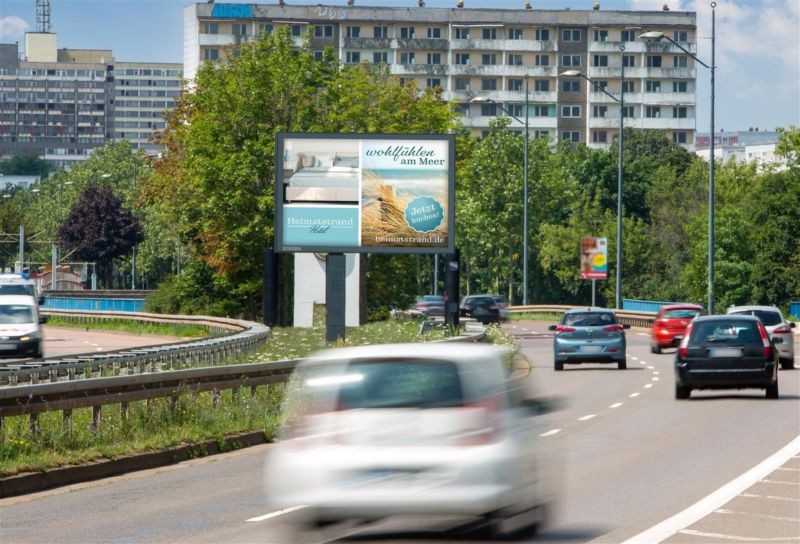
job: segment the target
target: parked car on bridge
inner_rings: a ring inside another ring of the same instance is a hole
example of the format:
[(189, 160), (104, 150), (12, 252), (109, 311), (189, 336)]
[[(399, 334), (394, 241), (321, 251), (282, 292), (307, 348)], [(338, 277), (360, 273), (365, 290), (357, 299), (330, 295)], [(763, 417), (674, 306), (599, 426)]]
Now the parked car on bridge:
[(783, 369), (790, 369), (794, 368), (794, 343), (793, 334), (791, 329), (795, 327), (795, 323), (787, 321), (784, 317), (780, 309), (774, 306), (733, 306), (727, 309), (727, 314), (734, 315), (751, 315), (758, 318), (762, 323), (766, 329), (771, 339), (781, 338), (783, 340), (775, 344), (779, 354), (780, 363)]
[(714, 315), (697, 317), (689, 326), (678, 350), (675, 361), (675, 395), (677, 399), (687, 399), (693, 389), (729, 389), (760, 388), (765, 389), (767, 398), (778, 398), (778, 374), (779, 356), (776, 347), (783, 339), (770, 339), (765, 327), (758, 318), (748, 315)]
[(631, 326), (620, 324), (614, 312), (610, 310), (600, 308), (571, 309), (565, 312), (559, 324), (549, 326), (549, 330), (553, 332), (554, 368), (557, 372), (563, 370), (563, 365), (588, 362), (616, 363), (619, 369), (626, 369), (626, 339), (624, 331)]
[(443, 344), (402, 344), (365, 346), (324, 351), (300, 363), (288, 384), (283, 411), (284, 420), (277, 445), (271, 450), (266, 467), (266, 483), (275, 507), (283, 508), (302, 505), (306, 523), (317, 527), (346, 520), (375, 521), (394, 515), (467, 517), (498, 535), (533, 529), (542, 521), (553, 498), (550, 464), (542, 456), (549, 443), (538, 438), (543, 413), (549, 404), (525, 397), (520, 383), (509, 377), (502, 351), (490, 346)]
[(693, 304), (673, 304), (661, 306), (651, 329), (651, 335), (650, 348), (652, 353), (661, 353), (662, 348), (677, 347), (682, 339), (691, 320), (700, 315), (705, 315), (705, 309), (701, 306)]

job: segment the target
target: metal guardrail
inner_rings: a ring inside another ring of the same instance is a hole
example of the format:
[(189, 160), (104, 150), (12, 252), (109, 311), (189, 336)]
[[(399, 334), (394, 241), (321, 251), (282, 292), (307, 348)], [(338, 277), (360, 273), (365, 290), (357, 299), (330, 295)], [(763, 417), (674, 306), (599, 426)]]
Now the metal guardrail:
[[(614, 311), (620, 323), (627, 324), (636, 327), (651, 328), (656, 316), (656, 312), (646, 312), (619, 310)], [(555, 305), (530, 305), (526, 306), (513, 306), (509, 308), (509, 313), (553, 313), (562, 314), (568, 310), (580, 308), (583, 306)]]

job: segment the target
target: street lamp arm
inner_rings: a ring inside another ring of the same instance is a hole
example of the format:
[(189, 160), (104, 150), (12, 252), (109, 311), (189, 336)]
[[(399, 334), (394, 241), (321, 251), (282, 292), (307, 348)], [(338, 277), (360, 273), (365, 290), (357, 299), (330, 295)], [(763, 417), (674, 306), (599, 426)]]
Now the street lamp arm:
[(603, 88), (598, 85), (595, 81), (581, 73), (579, 75), (588, 81), (597, 90), (603, 93), (618, 103), (620, 103), (623, 101), (621, 99), (611, 94)]
[(663, 35), (663, 39), (664, 38), (677, 47), (696, 61), (706, 68), (710, 69), (711, 67), (705, 63), (696, 56), (681, 45), (676, 41), (668, 36)]
[(479, 100), (477, 99), (472, 99), (471, 102), (476, 103), (486, 102), (490, 102), (494, 104), (510, 117), (519, 123), (524, 125), (526, 123), (521, 120), (513, 114), (501, 104), (492, 99), (488, 97), (485, 97)]

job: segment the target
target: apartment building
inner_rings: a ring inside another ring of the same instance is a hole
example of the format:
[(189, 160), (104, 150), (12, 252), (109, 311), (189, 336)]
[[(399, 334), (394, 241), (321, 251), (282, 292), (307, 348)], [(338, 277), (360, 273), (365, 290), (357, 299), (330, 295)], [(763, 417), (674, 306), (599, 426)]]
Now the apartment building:
[(155, 131), (163, 127), (162, 113), (171, 107), (180, 88), (182, 69), (181, 64), (139, 63), (117, 63), (111, 50), (58, 49), (56, 33), (38, 32), (25, 34), (25, 55), (20, 54), (18, 44), (0, 44), (0, 158), (33, 153), (62, 167), (87, 158), (91, 151), (110, 140), (129, 139), (135, 147), (151, 152), (158, 151), (147, 140)]
[[(388, 65), (390, 72), (404, 82), (412, 81), (420, 87), (442, 87), (445, 98), (458, 101), (464, 124), (476, 135), (485, 134), (493, 117), (512, 115), (511, 130), (524, 131), (526, 116), (531, 137), (546, 137), (599, 147), (608, 146), (618, 131), (621, 116), (626, 127), (663, 130), (674, 141), (691, 148), (695, 133), (696, 71), (693, 59), (670, 42), (649, 42), (637, 38), (641, 33), (658, 30), (673, 38), (692, 54), (696, 53), (696, 25), (694, 12), (506, 9), (466, 9), (455, 6), (451, 9), (306, 5), (201, 3), (184, 7), (184, 65), (186, 78), (192, 79), (202, 62), (225, 60), (244, 43), (286, 25), (299, 46), (308, 32), (312, 49), (319, 54), (330, 46), (344, 64), (368, 63)], [(593, 85), (580, 76), (564, 77), (560, 74), (574, 69), (593, 80)], [(624, 107), (617, 101), (624, 85)]]

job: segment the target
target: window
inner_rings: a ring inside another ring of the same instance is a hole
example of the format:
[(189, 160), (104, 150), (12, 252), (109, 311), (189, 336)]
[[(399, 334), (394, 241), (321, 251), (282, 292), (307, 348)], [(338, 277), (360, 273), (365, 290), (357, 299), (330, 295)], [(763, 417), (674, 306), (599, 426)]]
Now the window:
[(545, 105), (533, 105), (533, 115), (536, 117), (550, 117), (550, 110), (549, 106)]
[(412, 50), (412, 52), (401, 52), (400, 55), (400, 63), (403, 64), (414, 64), (415, 60), (415, 54)]
[(626, 67), (635, 67), (635, 56), (633, 55), (623, 55), (622, 62), (623, 66)]
[(580, 133), (577, 131), (562, 131), (561, 136), (561, 140), (573, 143), (578, 143), (580, 140)]
[(496, 28), (483, 28), (482, 31), (482, 38), (484, 39), (495, 40), (497, 35)]
[(469, 39), (469, 30), (471, 29), (464, 27), (456, 27), (455, 30), (455, 38), (458, 39)]
[(426, 81), (426, 86), (429, 88), (441, 87), (441, 79), (437, 78), (428, 78)]
[(302, 35), (303, 31), (302, 25), (297, 24), (293, 24), (292, 26), (291, 24), (291, 35), (294, 37), (298, 37)]
[(674, 81), (673, 84), (673, 92), (676, 93), (684, 93), (688, 92), (688, 85), (686, 81)]
[(507, 58), (507, 64), (510, 65), (521, 66), (523, 63), (523, 55), (521, 54), (509, 54)]
[(635, 35), (635, 31), (631, 30), (624, 30), (622, 31), (621, 32), (621, 41), (624, 42), (634, 42), (636, 38)]
[(646, 92), (651, 93), (661, 93), (661, 81), (657, 80), (646, 80)]
[(580, 57), (579, 55), (561, 55), (561, 66), (566, 67), (581, 67)]
[(593, 117), (607, 117), (608, 109), (609, 108), (605, 105), (597, 105), (593, 106)]
[(661, 106), (646, 106), (645, 111), (645, 117), (650, 118), (661, 118)]
[(492, 103), (487, 104), (483, 103), (485, 104), (481, 104), (481, 116), (497, 116), (497, 109), (496, 104)]
[(549, 92), (549, 81), (547, 80), (540, 80), (538, 79), (534, 81), (534, 90), (538, 92)]
[(388, 27), (386, 26), (374, 26), (373, 29), (373, 38), (387, 38), (388, 36)]
[(535, 38), (536, 40), (541, 41), (549, 41), (550, 39), (549, 29), (536, 29)]
[(239, 36), (245, 36), (247, 33), (247, 25), (244, 23), (232, 23), (232, 34)]
[(521, 79), (509, 79), (508, 82), (508, 90), (511, 91), (522, 91), (523, 89), (523, 80)]
[(688, 32), (686, 31), (674, 31), (673, 36), (674, 41), (679, 42), (688, 42)]
[(428, 53), (427, 56), (427, 64), (432, 65), (437, 64), (441, 64), (441, 54), (439, 53)]
[(214, 61), (219, 59), (219, 49), (215, 48), (208, 48), (210, 49), (205, 49), (204, 54), (204, 60), (209, 60)]
[(273, 25), (271, 24), (260, 23), (258, 27), (261, 34), (264, 34), (269, 35), (273, 33), (274, 29)]
[(662, 65), (662, 57), (659, 55), (647, 55), (647, 68), (660, 68)]
[(607, 131), (602, 130), (604, 131), (594, 131), (592, 134), (592, 141), (595, 143), (606, 143), (607, 141)]
[(362, 53), (355, 51), (349, 51), (347, 52), (346, 53), (346, 63), (350, 63), (354, 64), (356, 63), (360, 63), (361, 59), (360, 54)]
[(356, 26), (347, 26), (346, 29), (346, 37), (351, 38), (359, 38), (360, 36), (360, 27)]
[(441, 28), (436, 27), (432, 27), (427, 29), (427, 37), (430, 39), (440, 39), (441, 37)]
[(413, 81), (414, 80), (410, 80), (404, 77), (399, 77), (401, 78), (398, 78), (399, 83), (401, 86), (405, 86), (409, 81)]
[(603, 42), (607, 41), (608, 39), (608, 31), (606, 30), (595, 30), (594, 33), (594, 41)]
[(622, 91), (626, 93), (633, 93), (635, 92), (635, 88), (634, 83), (633, 81), (624, 81), (622, 85)]
[(495, 65), (496, 63), (496, 54), (483, 54), (482, 57), (482, 64), (485, 65)]
[(673, 142), (681, 144), (683, 144), (687, 143), (687, 134), (688, 133), (680, 131), (682, 132), (673, 132), (672, 134), (672, 138)]
[(413, 39), (414, 37), (414, 27), (401, 27), (400, 32), (401, 30), (401, 39)]
[(324, 52), (320, 50), (317, 50), (313, 51), (314, 58), (317, 60), (322, 60), (324, 57)]
[(506, 108), (511, 116), (514, 116), (518, 118), (522, 117), (524, 115), (523, 106), (522, 104), (506, 104)]
[(561, 107), (561, 118), (576, 118), (580, 117), (581, 113), (581, 107), (577, 105), (569, 105)]
[(535, 57), (535, 65), (538, 66), (549, 66), (549, 59), (550, 59), (549, 55), (538, 55), (538, 53)]
[(211, 23), (207, 22), (203, 23), (202, 32), (204, 34), (219, 34), (219, 23)]
[(687, 107), (683, 106), (676, 106), (674, 107), (673, 108), (673, 118), (686, 118), (687, 116)]
[(378, 64), (382, 63), (387, 64), (388, 62), (388, 53), (386, 52), (373, 52), (373, 63)]
[(578, 29), (562, 29), (562, 41), (567, 42), (577, 42), (581, 41), (581, 31)]
[(600, 90), (606, 90), (608, 86), (608, 81), (604, 80), (594, 80), (593, 83), (593, 87), (595, 91), (600, 92)]
[(460, 113), (465, 116), (470, 116), (470, 111), (468, 102), (464, 104), (458, 104), (455, 109)]
[(490, 132), (489, 130), (482, 130), (481, 134), (481, 138), (485, 138), (489, 136)]
[(467, 53), (457, 53), (455, 56), (455, 64), (458, 65), (466, 65), (470, 64), (470, 55)]
[(467, 78), (455, 78), (455, 90), (460, 91), (468, 91), (470, 88), (470, 80)]
[(564, 80), (562, 83), (562, 92), (580, 92), (580, 80)]
[(624, 106), (622, 109), (622, 114), (623, 118), (633, 118), (634, 116), (634, 107), (632, 106)]
[[(324, 37), (328, 38), (333, 36), (333, 25), (316, 25), (314, 28), (314, 37)], [(349, 26), (348, 31), (350, 28), (354, 28)]]
[(607, 67), (608, 65), (608, 56), (606, 55), (594, 55), (593, 58), (593, 66), (598, 67)]
[(681, 55), (673, 57), (673, 67), (676, 68), (687, 68), (688, 66), (688, 57), (684, 55)]
[(483, 79), (481, 83), (481, 89), (486, 91), (490, 90), (492, 91), (497, 90), (497, 80), (493, 78), (488, 78), (490, 79)]
[(550, 136), (549, 131), (545, 130), (535, 130), (534, 133), (534, 138), (536, 139), (543, 138), (547, 138)]
[(508, 38), (511, 40), (519, 40), (523, 39), (523, 29), (519, 28), (510, 28), (508, 32)]

